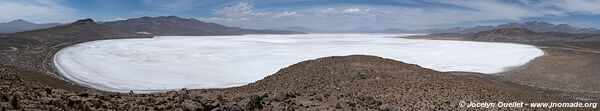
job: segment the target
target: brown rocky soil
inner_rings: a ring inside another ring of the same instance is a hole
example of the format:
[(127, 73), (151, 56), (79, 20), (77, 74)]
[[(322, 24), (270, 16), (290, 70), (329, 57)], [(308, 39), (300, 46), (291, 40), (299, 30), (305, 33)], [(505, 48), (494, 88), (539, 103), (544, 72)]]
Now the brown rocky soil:
[(34, 73), (15, 67), (5, 66), (0, 69), (0, 103), (0, 107), (4, 109), (32, 109), (55, 110), (84, 109), (97, 110), (109, 109), (116, 110), (467, 110), (458, 106), (459, 101), (474, 102), (491, 102), (504, 101), (511, 102), (515, 101), (538, 102), (561, 101), (532, 93), (522, 93), (493, 87), (492, 84), (466, 79), (460, 76), (436, 71), (419, 67), (419, 66), (373, 56), (357, 56), (329, 57), (306, 61), (282, 69), (276, 73), (261, 80), (245, 86), (221, 89), (185, 90), (146, 94), (127, 94), (92, 91), (69, 91), (45, 86), (45, 82), (31, 81), (22, 78), (23, 74)]

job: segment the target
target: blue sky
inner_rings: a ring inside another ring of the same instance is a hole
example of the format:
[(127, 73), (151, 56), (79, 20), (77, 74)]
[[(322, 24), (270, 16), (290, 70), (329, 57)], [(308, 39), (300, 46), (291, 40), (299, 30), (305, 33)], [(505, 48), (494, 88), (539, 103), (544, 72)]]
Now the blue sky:
[(294, 26), (302, 26), (315, 29), (328, 30), (377, 29), (385, 29), (389, 28), (406, 29), (443, 28), (458, 26), (493, 25), (511, 22), (542, 21), (559, 24), (563, 23), (583, 27), (589, 27), (600, 28), (600, 0), (428, 0), (424, 1), (416, 0), (0, 0), (0, 22), (6, 22), (17, 19), (23, 19), (37, 23), (56, 22), (66, 23), (83, 18), (92, 18), (98, 21), (108, 21), (142, 17), (143, 16), (166, 16), (173, 15), (186, 18), (194, 18), (204, 21), (213, 22), (231, 26), (266, 29), (273, 28), (280, 28)]

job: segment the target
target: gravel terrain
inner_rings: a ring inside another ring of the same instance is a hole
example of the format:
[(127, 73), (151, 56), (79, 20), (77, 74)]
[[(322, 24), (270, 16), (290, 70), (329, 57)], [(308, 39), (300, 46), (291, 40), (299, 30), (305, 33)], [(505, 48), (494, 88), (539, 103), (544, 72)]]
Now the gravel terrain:
[(276, 73), (261, 80), (244, 86), (224, 89), (183, 90), (159, 93), (143, 94), (112, 93), (96, 91), (71, 91), (44, 86), (44, 82), (24, 80), (21, 76), (30, 73), (36, 73), (9, 66), (1, 67), (0, 97), (2, 109), (34, 109), (57, 110), (82, 109), (99, 110), (107, 109), (122, 110), (256, 110), (390, 110), (450, 110), (465, 109), (458, 106), (459, 101), (476, 102), (516, 101), (545, 102), (558, 100), (529, 93), (520, 93), (493, 87), (492, 84), (466, 79), (460, 76), (436, 71), (419, 67), (419, 66), (373, 56), (354, 55), (356, 56), (349, 56), (328, 57), (301, 62), (282, 69)]

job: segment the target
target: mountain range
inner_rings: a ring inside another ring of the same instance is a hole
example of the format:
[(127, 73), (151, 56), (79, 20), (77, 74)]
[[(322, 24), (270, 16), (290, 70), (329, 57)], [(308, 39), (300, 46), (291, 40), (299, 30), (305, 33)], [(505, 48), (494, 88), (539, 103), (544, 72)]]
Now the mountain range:
[(124, 31), (103, 25), (98, 24), (91, 19), (84, 19), (65, 25), (63, 25), (50, 28), (19, 32), (10, 34), (7, 36), (23, 38), (27, 38), (39, 41), (47, 45), (55, 45), (63, 43), (72, 42), (92, 40), (102, 39), (117, 38), (142, 37), (150, 37), (149, 35), (137, 34), (133, 32)]
[(600, 34), (600, 30), (593, 28), (582, 28), (576, 27), (566, 24), (553, 24), (545, 22), (533, 21), (534, 22), (514, 23), (509, 23), (498, 25), (492, 25), (482, 26), (480, 25), (472, 27), (456, 27), (444, 29), (433, 29), (413, 30), (391, 29), (385, 30), (381, 32), (388, 33), (459, 33), (461, 34), (474, 33), (482, 31), (497, 29), (518, 28), (522, 28), (537, 32), (551, 32), (574, 33), (581, 33), (596, 34)]
[(0, 33), (11, 33), (25, 31), (33, 30), (38, 29), (48, 28), (58, 26), (63, 24), (57, 23), (52, 23), (38, 24), (27, 21), (20, 19), (16, 20), (15, 20), (5, 23), (0, 23)]
[(574, 33), (556, 32), (550, 31), (552, 32), (538, 32), (525, 28), (502, 28), (500, 29), (494, 29), (476, 32), (474, 33), (435, 33), (422, 36), (414, 36), (417, 38), (426, 38), (449, 39), (455, 39), (475, 41), (500, 42), (513, 42), (517, 43), (538, 42), (559, 42), (582, 41), (600, 41), (600, 34), (588, 33)]
[(297, 31), (268, 30), (246, 29), (241, 28), (237, 27), (229, 27), (214, 23), (210, 23), (201, 21), (191, 18), (186, 19), (173, 16), (161, 16), (159, 17), (145, 17), (129, 19), (102, 23), (104, 25), (116, 28), (121, 30), (140, 33), (144, 33), (151, 34), (157, 36), (192, 36), (215, 35), (230, 35), (253, 34), (304, 34), (303, 32)]
[(401, 29), (397, 29), (389, 28), (391, 29), (378, 30), (367, 27), (363, 27), (351, 30), (336, 31), (328, 30), (323, 30), (313, 29), (301, 26), (295, 26), (283, 28), (275, 28), (281, 30), (287, 30), (307, 32), (314, 33), (452, 33), (461, 34), (474, 33), (482, 31), (497, 29), (516, 28), (524, 28), (532, 31), (539, 32), (551, 32), (574, 33), (581, 33), (596, 34), (600, 34), (600, 30), (593, 28), (581, 28), (573, 26), (566, 24), (553, 24), (545, 22), (533, 21), (532, 22), (514, 23), (509, 23), (498, 25), (489, 25), (485, 26), (479, 25), (471, 27), (463, 27), (441, 28), (422, 29), (414, 30)]
[(537, 42), (558, 41), (596, 41), (600, 40), (600, 34), (580, 33), (574, 33), (556, 32), (552, 31), (548, 32), (537, 32), (530, 29), (524, 28), (503, 28), (501, 29), (495, 29), (477, 32), (472, 34), (466, 34), (466, 37), (470, 39), (470, 40), (481, 41), (504, 42)]
[[(518, 28), (522, 28), (537, 32), (548, 32), (577, 33), (600, 34), (600, 30), (593, 28), (581, 28), (565, 24), (554, 24), (536, 21), (519, 23), (509, 23), (498, 25), (489, 25), (485, 26), (479, 25), (471, 27), (457, 27), (442, 29), (443, 28), (423, 29), (415, 30), (393, 29), (377, 30), (370, 28), (361, 28), (353, 30), (338, 31), (313, 29), (301, 26), (294, 26), (283, 28), (276, 28), (268, 30), (247, 29), (236, 27), (230, 27), (214, 23), (205, 22), (190, 18), (181, 18), (174, 16), (161, 16), (157, 17), (144, 17), (125, 20), (112, 21), (99, 23), (98, 24), (109, 26), (124, 31), (133, 32), (143, 34), (150, 34), (156, 36), (192, 36), (215, 35), (230, 35), (253, 34), (304, 34), (304, 32), (317, 33), (448, 33), (465, 34), (496, 29)], [(0, 33), (11, 33), (48, 28), (63, 25), (65, 24), (55, 23), (38, 24), (19, 19), (5, 23), (0, 23)]]
[[(95, 24), (112, 27), (121, 31), (134, 32), (134, 33), (151, 35), (156, 36), (194, 36), (217, 35), (231, 35), (254, 34), (304, 34), (304, 32), (296, 31), (273, 30), (269, 30), (247, 29), (236, 27), (230, 27), (214, 23), (205, 22), (201, 21), (191, 18), (181, 18), (174, 16), (160, 16), (158, 17), (145, 17), (114, 21), (94, 23)], [(55, 23), (39, 24), (32, 23), (24, 20), (20, 19), (5, 23), (0, 23), (0, 33), (12, 33), (42, 29), (54, 27), (64, 25), (64, 24)]]

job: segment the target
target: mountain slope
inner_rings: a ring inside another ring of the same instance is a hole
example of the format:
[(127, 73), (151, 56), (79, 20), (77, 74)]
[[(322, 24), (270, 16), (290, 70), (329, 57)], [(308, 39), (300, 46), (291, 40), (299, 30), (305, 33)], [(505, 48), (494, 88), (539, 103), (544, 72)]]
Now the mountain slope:
[(0, 33), (11, 33), (25, 31), (33, 30), (38, 29), (48, 28), (58, 26), (62, 24), (56, 23), (38, 24), (33, 23), (20, 19), (5, 23), (0, 23)]
[(469, 34), (488, 30), (499, 29), (518, 28), (522, 28), (530, 30), (536, 32), (550, 32), (573, 33), (579, 33), (596, 34), (600, 34), (600, 30), (593, 28), (580, 28), (576, 27), (566, 24), (559, 24), (557, 25), (544, 22), (532, 21), (534, 22), (514, 23), (509, 23), (498, 25), (491, 25), (483, 26), (479, 25), (472, 27), (455, 27), (443, 29), (442, 28), (426, 29), (411, 30), (395, 29), (388, 29), (379, 32), (386, 33), (435, 33), (437, 34), (446, 33)]
[(553, 41), (596, 41), (600, 40), (600, 34), (582, 34), (574, 33), (552, 32), (537, 32), (524, 28), (504, 28), (500, 29), (496, 29), (478, 32), (473, 34), (467, 35), (469, 40), (482, 41), (505, 42), (532, 42)]
[(493, 26), (492, 25), (486, 26), (464, 27), (457, 27), (441, 30), (439, 30), (433, 33), (472, 33), (489, 30), (497, 29), (518, 28), (522, 28), (530, 30), (536, 32), (552, 32), (573, 33), (581, 33), (600, 34), (600, 30), (592, 28), (580, 28), (565, 24), (559, 24), (557, 25), (544, 22), (540, 22), (534, 21), (535, 22), (515, 23), (510, 23)]
[(173, 16), (162, 16), (160, 17), (146, 17), (117, 21), (102, 23), (105, 25), (113, 27), (122, 30), (134, 32), (149, 33), (156, 36), (191, 36), (214, 35), (230, 35), (253, 34), (299, 34), (303, 32), (289, 31), (267, 30), (244, 29), (235, 27), (229, 27), (221, 25), (214, 23), (210, 23), (204, 22), (194, 19), (185, 19)]
[(500, 25), (496, 26), (496, 29), (505, 28), (523, 28), (528, 29), (532, 31), (539, 32), (553, 32), (572, 33), (600, 33), (600, 30), (592, 28), (580, 28), (565, 24), (557, 24), (557, 25), (544, 22), (527, 22), (523, 23), (512, 23)]
[(127, 32), (116, 29), (106, 26), (95, 23), (92, 19), (83, 19), (67, 25), (59, 26), (51, 28), (28, 31), (11, 34), (8, 36), (27, 38), (37, 40), (45, 44), (50, 45), (54, 45), (67, 42), (81, 41), (101, 39), (114, 38), (142, 37), (149, 37), (148, 35), (144, 35), (136, 34), (132, 32)]

